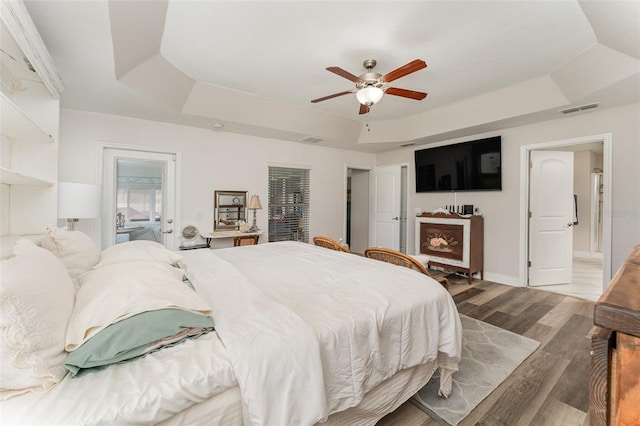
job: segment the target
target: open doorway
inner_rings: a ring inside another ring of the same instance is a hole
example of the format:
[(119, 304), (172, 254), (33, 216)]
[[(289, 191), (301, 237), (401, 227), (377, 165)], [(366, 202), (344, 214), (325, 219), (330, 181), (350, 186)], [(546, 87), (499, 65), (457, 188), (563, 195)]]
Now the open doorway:
[(574, 191), (575, 211), (571, 253), (569, 253), (572, 271), (567, 282), (537, 287), (541, 289), (591, 300), (597, 300), (611, 276), (610, 218), (601, 214), (610, 207), (611, 135), (597, 135), (590, 137), (560, 141), (522, 147), (521, 163), (522, 167), (523, 196), (521, 200), (521, 227), (524, 243), (521, 247), (521, 257), (524, 261), (521, 267), (523, 285), (529, 285), (531, 269), (529, 262), (531, 258), (529, 248), (533, 238), (530, 219), (531, 203), (531, 191), (533, 175), (529, 171), (529, 162), (532, 151), (563, 151), (572, 153), (574, 160), (573, 187)]
[(352, 253), (363, 254), (368, 245), (369, 227), (369, 170), (347, 168), (347, 175), (346, 214), (345, 240)]
[(363, 254), (365, 249), (370, 246), (376, 246), (390, 248), (406, 253), (408, 233), (407, 220), (408, 164), (395, 164), (376, 167), (370, 170), (352, 168), (346, 167), (346, 199), (345, 238), (352, 253)]

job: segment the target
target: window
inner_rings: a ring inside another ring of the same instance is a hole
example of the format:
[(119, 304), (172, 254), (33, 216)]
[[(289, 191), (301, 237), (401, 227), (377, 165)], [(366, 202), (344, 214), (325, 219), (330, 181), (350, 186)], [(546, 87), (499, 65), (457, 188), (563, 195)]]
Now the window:
[(123, 214), (126, 222), (152, 222), (159, 221), (162, 203), (162, 193), (161, 189), (151, 188), (138, 188), (132, 189), (119, 187), (117, 190), (117, 211)]
[(278, 167), (269, 167), (269, 192), (268, 207), (269, 229), (269, 242), (282, 241), (296, 241), (309, 242), (309, 170), (305, 169)]

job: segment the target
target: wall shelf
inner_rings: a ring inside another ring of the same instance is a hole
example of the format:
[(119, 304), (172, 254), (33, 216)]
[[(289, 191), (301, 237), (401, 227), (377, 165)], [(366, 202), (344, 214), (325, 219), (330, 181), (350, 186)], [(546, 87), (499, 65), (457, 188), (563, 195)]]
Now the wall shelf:
[(3, 94), (1, 94), (0, 106), (2, 126), (2, 133), (12, 141), (21, 140), (36, 142), (49, 143), (54, 142), (53, 137), (45, 131), (29, 117), (16, 105), (7, 97)]
[(46, 181), (29, 175), (23, 174), (0, 166), (0, 184), (16, 185), (27, 186), (41, 186), (48, 187), (53, 186), (54, 182)]
[[(2, 158), (0, 165), (0, 236), (1, 252), (3, 257), (11, 255), (15, 241), (23, 236), (31, 236), (44, 232), (47, 226), (57, 223), (58, 144), (61, 82), (44, 44), (22, 0), (14, 0), (10, 2), (2, 2), (2, 13), (0, 17), (0, 46), (5, 53), (0, 58), (2, 69), (0, 76), (0, 154)], [(21, 58), (26, 58), (33, 67), (32, 71), (26, 72)], [(13, 66), (20, 62), (21, 67)]]

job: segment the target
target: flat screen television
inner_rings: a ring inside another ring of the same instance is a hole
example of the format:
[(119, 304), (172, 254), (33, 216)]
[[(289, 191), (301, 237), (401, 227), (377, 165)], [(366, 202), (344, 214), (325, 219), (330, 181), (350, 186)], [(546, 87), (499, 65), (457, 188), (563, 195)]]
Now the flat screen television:
[(501, 136), (494, 137), (425, 149), (415, 150), (415, 164), (416, 192), (441, 192), (501, 190)]

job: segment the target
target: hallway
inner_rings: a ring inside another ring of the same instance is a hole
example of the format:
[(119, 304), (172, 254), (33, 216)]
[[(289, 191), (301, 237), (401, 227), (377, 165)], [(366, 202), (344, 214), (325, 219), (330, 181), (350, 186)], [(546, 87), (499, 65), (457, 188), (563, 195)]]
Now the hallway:
[(574, 258), (573, 261), (572, 282), (567, 284), (534, 287), (537, 289), (584, 299), (592, 301), (596, 301), (603, 292), (602, 283), (602, 259)]

